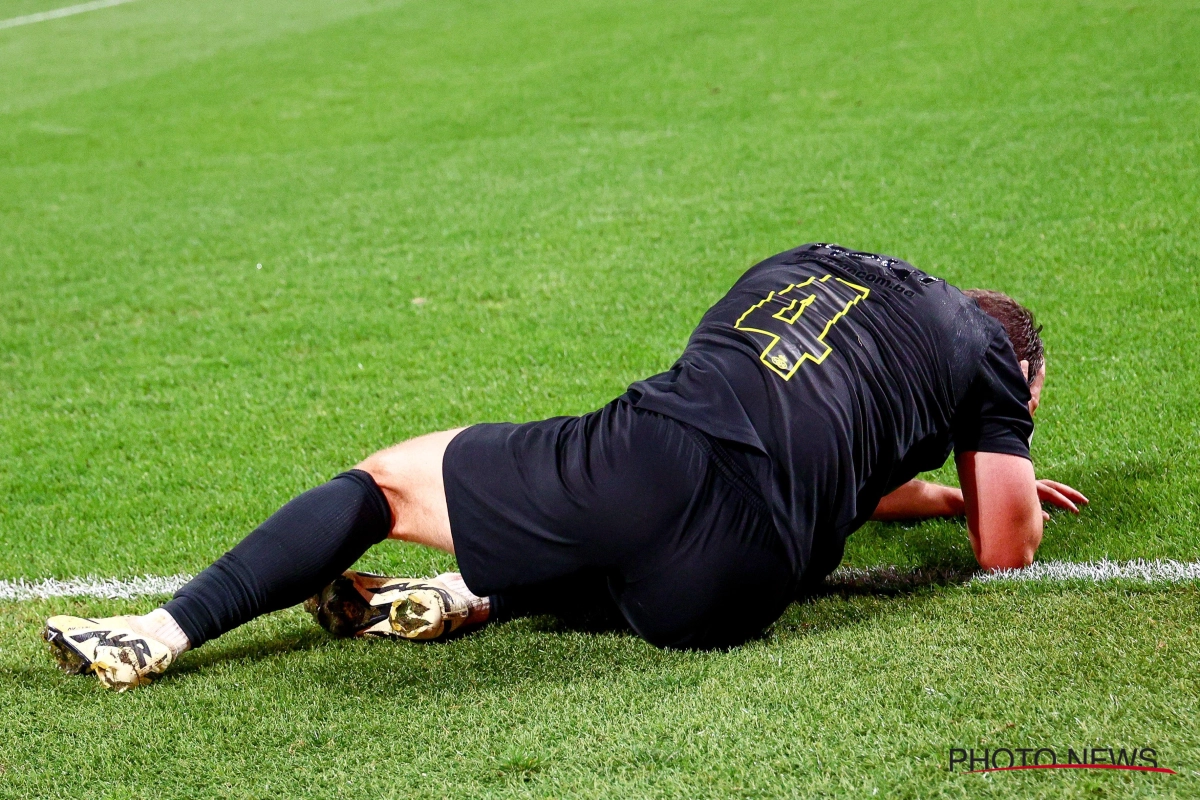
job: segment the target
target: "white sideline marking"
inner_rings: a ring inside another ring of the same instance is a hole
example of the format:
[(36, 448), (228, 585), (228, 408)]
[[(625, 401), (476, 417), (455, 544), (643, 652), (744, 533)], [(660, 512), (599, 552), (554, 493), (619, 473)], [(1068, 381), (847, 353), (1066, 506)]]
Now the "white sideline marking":
[(6, 29), (51, 20), (127, 3), (135, 0), (93, 0), (95, 1), (12, 18), (0, 20), (0, 29)]
[(1085, 581), (1097, 583), (1120, 580), (1148, 583), (1177, 583), (1200, 581), (1200, 562), (1180, 562), (1172, 560), (1138, 560), (1119, 562), (1103, 559), (1096, 562), (1041, 561), (1023, 569), (1004, 570), (993, 573), (976, 572), (936, 568), (905, 569), (892, 566), (863, 569), (850, 567), (838, 568), (826, 582), (833, 588), (850, 586), (865, 589), (896, 589), (940, 582), (961, 584), (972, 583), (1048, 582), (1053, 583)]
[(1088, 580), (1096, 582), (1115, 580), (1129, 580), (1153, 583), (1158, 582), (1175, 583), (1200, 580), (1200, 562), (1179, 562), (1171, 560), (1159, 560), (1147, 561), (1140, 559), (1128, 562), (1115, 562), (1104, 559), (1098, 562), (1078, 563), (1058, 561), (1036, 562), (1028, 568), (979, 575), (974, 580), (980, 582), (1015, 581), (1061, 581)]
[[(1003, 582), (1059, 582), (1082, 581), (1100, 582), (1123, 580), (1151, 583), (1177, 583), (1200, 581), (1200, 562), (1181, 562), (1170, 560), (1115, 562), (1105, 559), (1097, 562), (1078, 563), (1058, 561), (1038, 562), (1024, 570), (1011, 570), (990, 574), (978, 573), (971, 577), (972, 582), (988, 583)], [(0, 601), (19, 601), (60, 597), (124, 598), (171, 595), (191, 579), (190, 575), (178, 574), (171, 576), (145, 576), (128, 579), (77, 578), (64, 580), (48, 579), (38, 581), (14, 580), (0, 580)], [(841, 568), (833, 574), (832, 581), (887, 585), (921, 570), (902, 570), (895, 567), (877, 567), (869, 569)]]
[(13, 580), (0, 580), (0, 600), (19, 601), (60, 597), (129, 598), (172, 594), (190, 580), (192, 576), (179, 574), (171, 576), (145, 576), (128, 579), (77, 578), (64, 580), (51, 579), (29, 582), (23, 579)]

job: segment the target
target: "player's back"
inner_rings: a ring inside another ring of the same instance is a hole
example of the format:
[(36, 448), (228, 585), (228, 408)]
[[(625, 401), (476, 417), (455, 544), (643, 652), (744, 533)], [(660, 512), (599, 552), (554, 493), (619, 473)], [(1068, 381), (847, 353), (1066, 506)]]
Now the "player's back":
[[(796, 570), (831, 568), (840, 558), (844, 538), (868, 519), (882, 495), (922, 472), (942, 465), (958, 439), (973, 442), (980, 437), (977, 393), (992, 398), (998, 384), (1012, 399), (1003, 410), (1008, 417), (1020, 416), (1014, 407), (1025, 387), (1003, 329), (957, 289), (897, 259), (826, 245), (807, 245), (772, 257), (752, 268), (705, 315), (673, 370), (631, 387), (638, 405), (678, 418), (719, 439), (740, 443), (762, 455), (749, 461), (791, 550)], [(1029, 413), (1013, 423), (1023, 432)]]

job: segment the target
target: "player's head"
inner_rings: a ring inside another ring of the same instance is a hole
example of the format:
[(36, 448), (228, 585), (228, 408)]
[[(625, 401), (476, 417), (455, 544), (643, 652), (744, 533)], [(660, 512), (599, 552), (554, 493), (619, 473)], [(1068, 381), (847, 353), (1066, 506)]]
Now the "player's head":
[(1004, 328), (1020, 362), (1032, 395), (1030, 406), (1031, 414), (1036, 410), (1045, 378), (1044, 346), (1040, 334), (1042, 327), (1036, 324), (1034, 313), (1002, 292), (979, 289), (968, 289), (964, 293), (976, 301), (983, 311), (1000, 322)]

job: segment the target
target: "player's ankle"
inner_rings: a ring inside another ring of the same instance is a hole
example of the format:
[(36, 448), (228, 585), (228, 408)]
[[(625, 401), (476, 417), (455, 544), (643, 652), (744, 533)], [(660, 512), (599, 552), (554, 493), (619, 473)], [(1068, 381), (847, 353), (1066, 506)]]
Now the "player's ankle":
[(490, 601), (488, 597), (480, 597), (471, 592), (458, 572), (449, 572), (438, 575), (435, 580), (440, 582), (448, 589), (468, 599), (469, 614), (466, 625), (477, 625), (485, 623), (491, 618), (491, 612)]
[(133, 618), (140, 632), (157, 639), (170, 649), (174, 658), (191, 648), (190, 640), (172, 616), (163, 608), (158, 608), (148, 614)]

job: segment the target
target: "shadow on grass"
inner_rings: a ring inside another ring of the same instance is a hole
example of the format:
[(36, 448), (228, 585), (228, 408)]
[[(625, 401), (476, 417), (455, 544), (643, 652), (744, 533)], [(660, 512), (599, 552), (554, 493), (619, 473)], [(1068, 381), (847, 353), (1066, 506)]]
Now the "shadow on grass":
[(335, 647), (339, 642), (317, 627), (299, 628), (282, 636), (264, 640), (260, 638), (219, 646), (211, 646), (193, 651), (171, 671), (171, 675), (183, 675), (205, 669), (217, 664), (245, 661), (262, 661), (281, 656), (320, 650)]
[(935, 566), (906, 569), (887, 567), (872, 569), (843, 568), (838, 570), (812, 592), (811, 599), (835, 596), (846, 598), (856, 596), (894, 597), (913, 594), (932, 587), (946, 587), (966, 584), (980, 571), (977, 565), (964, 566)]
[[(886, 580), (834, 579), (818, 597), (791, 606), (779, 621), (761, 637), (732, 652), (659, 650), (625, 629), (597, 632), (594, 626), (575, 626), (548, 616), (529, 617), (496, 625), (445, 643), (412, 643), (378, 639), (334, 639), (316, 626), (307, 615), (293, 609), (269, 615), (185, 655), (158, 683), (159, 691), (184, 692), (195, 709), (218, 708), (232, 695), (271, 693), (274, 702), (288, 702), (289, 697), (315, 692), (330, 701), (386, 695), (392, 703), (460, 703), (463, 696), (494, 696), (531, 687), (568, 686), (582, 682), (626, 682), (671, 688), (702, 682), (709, 673), (706, 665), (747, 647), (767, 647), (889, 617), (911, 614), (914, 603), (928, 602), (934, 594), (921, 590), (953, 581), (956, 577), (940, 571), (902, 573)], [(31, 658), (0, 667), (0, 683), (19, 689), (63, 691), (80, 702), (100, 701), (93, 681), (77, 678), (46, 681), (53, 668), (48, 652), (36, 657), (29, 641)]]
[(872, 567), (879, 565), (894, 566), (903, 570), (921, 569), (932, 570), (967, 571), (974, 567), (975, 563), (968, 539), (965, 521), (960, 519), (934, 519), (916, 522), (869, 522), (848, 538), (844, 562), (855, 566)]
[[(324, 692), (371, 693), (386, 685), (388, 692), (414, 699), (480, 689), (507, 690), (520, 685), (570, 683), (580, 680), (621, 680), (636, 674), (639, 681), (658, 671), (673, 672), (721, 655), (727, 651), (688, 652), (658, 649), (641, 640), (630, 630), (606, 618), (533, 616), (502, 623), (444, 642), (413, 643), (379, 639), (334, 639), (311, 624), (307, 616), (287, 611), (275, 616), (275, 635), (267, 639), (251, 625), (230, 643), (220, 640), (188, 655), (171, 673), (171, 678), (203, 678), (210, 672), (230, 666), (297, 672), (296, 678)], [(963, 568), (932, 567), (909, 570), (839, 571), (809, 597), (792, 605), (777, 624), (746, 644), (767, 644), (782, 633), (785, 638), (812, 635), (893, 615), (910, 614), (913, 604), (930, 601), (929, 588), (962, 584), (975, 572)], [(857, 598), (866, 602), (838, 602)]]
[(857, 625), (873, 624), (892, 616), (910, 617), (915, 608), (934, 601), (937, 596), (936, 589), (965, 585), (978, 573), (978, 568), (973, 562), (969, 565), (939, 565), (910, 568), (886, 567), (869, 569), (841, 568), (789, 607), (782, 616), (762, 637), (765, 641), (777, 638), (790, 640), (823, 634)]
[[(732, 656), (745, 647), (763, 647), (887, 617), (911, 614), (913, 602), (926, 602), (931, 598), (885, 589), (863, 602), (862, 597), (839, 599), (837, 588), (821, 599), (792, 605), (776, 625), (739, 649), (706, 651), (661, 650), (647, 643), (629, 631), (581, 630), (549, 617), (529, 617), (495, 625), (468, 636), (442, 643), (411, 643), (380, 639), (333, 639), (297, 614), (289, 614), (286, 625), (271, 632), (250, 629), (229, 643), (220, 640), (184, 657), (160, 683), (207, 696), (212, 685), (252, 687), (272, 676), (285, 676), (290, 691), (318, 692), (327, 698), (387, 695), (392, 703), (459, 703), (463, 697), (485, 694), (498, 696), (532, 687), (565, 686), (586, 682), (689, 685), (703, 681), (709, 672), (705, 664)], [(853, 591), (868, 594), (864, 586)]]

